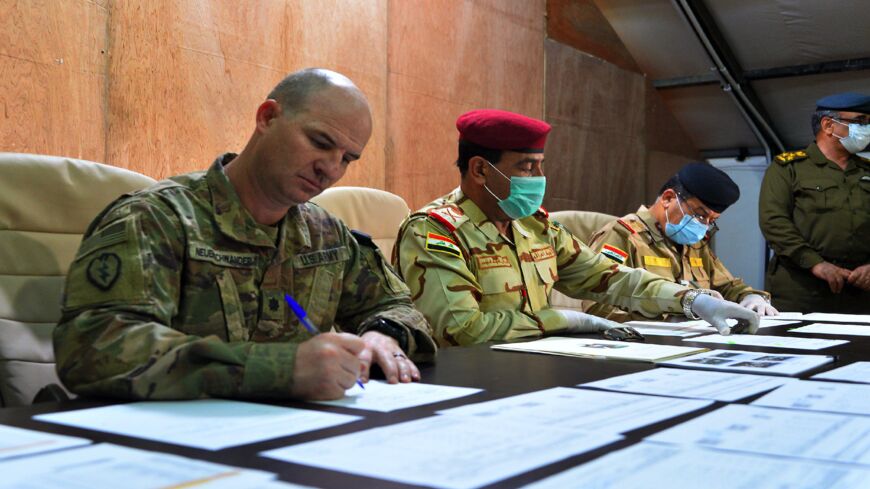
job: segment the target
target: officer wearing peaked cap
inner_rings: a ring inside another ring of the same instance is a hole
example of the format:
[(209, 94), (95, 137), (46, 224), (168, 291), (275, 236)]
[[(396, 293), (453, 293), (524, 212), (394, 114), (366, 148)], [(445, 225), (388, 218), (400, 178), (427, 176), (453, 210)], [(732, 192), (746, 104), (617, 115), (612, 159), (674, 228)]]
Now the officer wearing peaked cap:
[(821, 98), (811, 119), (815, 141), (803, 150), (784, 153), (776, 157), (767, 170), (762, 185), (759, 206), (761, 229), (774, 253), (766, 274), (766, 288), (771, 292), (773, 305), (784, 311), (858, 313), (870, 313), (870, 187), (870, 161), (856, 154), (865, 150), (870, 142), (870, 94), (842, 93)]
[[(667, 279), (697, 288), (712, 289), (727, 300), (736, 302), (763, 315), (770, 315), (778, 313), (769, 303), (769, 294), (751, 288), (739, 278), (735, 278), (713, 252), (709, 244), (709, 236), (717, 230), (716, 222), (722, 213), (740, 197), (739, 187), (725, 172), (706, 163), (696, 162), (684, 166), (662, 186), (659, 196), (650, 207), (642, 206), (634, 213), (608, 223), (590, 238), (590, 247), (617, 263), (632, 267), (643, 268)], [(591, 303), (584, 308), (587, 312), (619, 321), (643, 318), (605, 304)]]
[(542, 121), (502, 110), (474, 110), (459, 117), (456, 124), (459, 134), (457, 166), (461, 175), (460, 187), (411, 215), (402, 225), (392, 259), (412, 292), (412, 299), (434, 327), (436, 339), (443, 344), (462, 345), (551, 334), (600, 332), (613, 339), (637, 339), (637, 332), (611, 321), (576, 311), (557, 310), (550, 307), (549, 294), (553, 287), (569, 296), (608, 303), (652, 317), (667, 313), (685, 312), (694, 317), (701, 316), (716, 324), (727, 335), (730, 331), (725, 318), (747, 319), (753, 332), (759, 321), (756, 313), (661, 278), (645, 270), (619, 266), (590, 249), (556, 222), (551, 221), (541, 206), (547, 181), (543, 174), (544, 148), (550, 125)]

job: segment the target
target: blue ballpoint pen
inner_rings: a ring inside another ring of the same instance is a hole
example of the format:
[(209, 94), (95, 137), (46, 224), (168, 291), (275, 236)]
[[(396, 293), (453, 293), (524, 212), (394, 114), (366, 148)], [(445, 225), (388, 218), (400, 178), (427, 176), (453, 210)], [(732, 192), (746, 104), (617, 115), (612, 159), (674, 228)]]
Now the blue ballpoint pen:
[[(313, 325), (309, 320), (306, 312), (303, 307), (292, 298), (288, 293), (284, 295), (285, 300), (292, 310), (300, 322), (308, 332), (315, 336), (320, 334), (320, 330)], [(358, 378), (356, 384), (363, 389), (366, 389), (362, 383)]]

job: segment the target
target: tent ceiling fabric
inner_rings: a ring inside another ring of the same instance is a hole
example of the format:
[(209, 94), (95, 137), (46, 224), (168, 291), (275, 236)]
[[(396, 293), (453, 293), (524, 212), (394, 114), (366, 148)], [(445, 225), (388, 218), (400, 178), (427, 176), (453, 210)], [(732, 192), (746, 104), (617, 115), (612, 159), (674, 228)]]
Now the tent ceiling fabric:
[[(678, 86), (658, 89), (674, 115), (702, 152), (735, 151), (743, 148), (757, 154), (762, 148), (731, 96), (717, 84), (679, 86), (679, 80), (704, 79), (715, 73), (715, 69), (698, 39), (672, 0), (595, 0), (596, 4), (619, 36), (641, 69), (651, 81), (675, 80)], [(866, 0), (702, 0), (743, 72), (864, 58), (870, 58), (870, 6)], [(844, 91), (870, 92), (870, 70), (864, 70), (752, 80), (750, 83), (775, 130), (789, 149), (802, 148), (812, 141), (809, 119), (816, 99), (829, 94)]]

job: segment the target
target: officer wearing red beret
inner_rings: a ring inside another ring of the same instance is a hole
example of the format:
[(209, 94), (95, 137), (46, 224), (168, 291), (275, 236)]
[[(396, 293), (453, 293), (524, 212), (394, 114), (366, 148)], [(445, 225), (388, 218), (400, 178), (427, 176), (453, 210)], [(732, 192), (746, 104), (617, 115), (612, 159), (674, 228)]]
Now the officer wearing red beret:
[(625, 268), (592, 251), (560, 225), (550, 220), (541, 205), (547, 183), (543, 171), (545, 141), (551, 128), (546, 122), (502, 110), (474, 110), (459, 117), (456, 124), (459, 134), (457, 165), (461, 175), (460, 187), (412, 214), (401, 226), (392, 262), (411, 289), (413, 301), (434, 327), (436, 339), (443, 345), (462, 345), (551, 334), (601, 332), (610, 339), (640, 339), (636, 331), (620, 324), (576, 311), (551, 309), (548, 294), (554, 288), (572, 297), (609, 303), (653, 318), (667, 312), (682, 312), (693, 318), (701, 317), (716, 325), (723, 334), (731, 333), (726, 318), (746, 319), (751, 333), (758, 328), (758, 316), (748, 309), (715, 298), (701, 290), (691, 290), (640, 269)]

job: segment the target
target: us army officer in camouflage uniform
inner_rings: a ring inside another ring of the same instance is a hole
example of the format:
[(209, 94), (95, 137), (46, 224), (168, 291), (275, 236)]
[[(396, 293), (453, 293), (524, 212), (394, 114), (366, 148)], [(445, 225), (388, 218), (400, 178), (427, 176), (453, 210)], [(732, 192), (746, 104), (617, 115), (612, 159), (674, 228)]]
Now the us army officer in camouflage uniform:
[(560, 333), (576, 333), (615, 330), (617, 339), (632, 333), (618, 328), (620, 324), (576, 311), (561, 311), (549, 308), (549, 294), (553, 287), (570, 296), (611, 303), (653, 318), (665, 312), (683, 311), (709, 319), (726, 334), (731, 332), (724, 320), (729, 317), (746, 319), (754, 332), (759, 320), (754, 312), (665, 280), (646, 271), (621, 266), (592, 251), (539, 209), (544, 194), (543, 149), (550, 126), (544, 122), (504, 111), (480, 110), (465, 114), (456, 121), (460, 136), (458, 165), (462, 176), (460, 187), (410, 216), (401, 228), (393, 260), (412, 292), (412, 299), (434, 327), (437, 340), (443, 344), (468, 344)]
[(855, 154), (865, 149), (870, 141), (870, 95), (844, 93), (819, 99), (811, 124), (816, 139), (805, 150), (785, 153), (776, 157), (767, 170), (762, 185), (759, 205), (761, 229), (775, 254), (768, 268), (766, 287), (772, 294), (772, 303), (781, 310), (809, 312), (870, 313), (870, 161)]
[[(642, 206), (634, 213), (608, 223), (590, 238), (590, 247), (618, 264), (645, 269), (668, 280), (695, 288), (711, 289), (730, 301), (736, 302), (763, 315), (778, 314), (769, 303), (769, 293), (762, 291), (754, 290), (739, 278), (735, 278), (713, 252), (709, 244), (708, 233), (716, 229), (716, 219), (740, 197), (739, 188), (725, 172), (706, 163), (696, 162), (684, 166), (664, 184), (657, 199), (649, 208)], [(601, 303), (591, 303), (586, 312), (618, 321), (644, 318), (639, 315)]]
[[(284, 79), (257, 109), (255, 132), (241, 153), (220, 155), (208, 171), (179, 176), (117, 200), (98, 216), (88, 230), (68, 275), (62, 318), (53, 335), (58, 372), (65, 385), (78, 394), (138, 399), (174, 399), (203, 397), (328, 399), (340, 397), (359, 377), (366, 381), (370, 363), (376, 362), (391, 382), (419, 379), (419, 372), (406, 355), (431, 355), (435, 348), (426, 322), (409, 300), (407, 288), (394, 275), (368, 237), (350, 232), (341, 221), (307, 201), (337, 181), (361, 153), (371, 134), (371, 113), (364, 95), (350, 80), (334, 72), (313, 69), (297, 72)], [(312, 338), (285, 303), (284, 294), (289, 294), (306, 309), (310, 321), (325, 333)], [(328, 332), (333, 325), (357, 335)]]

